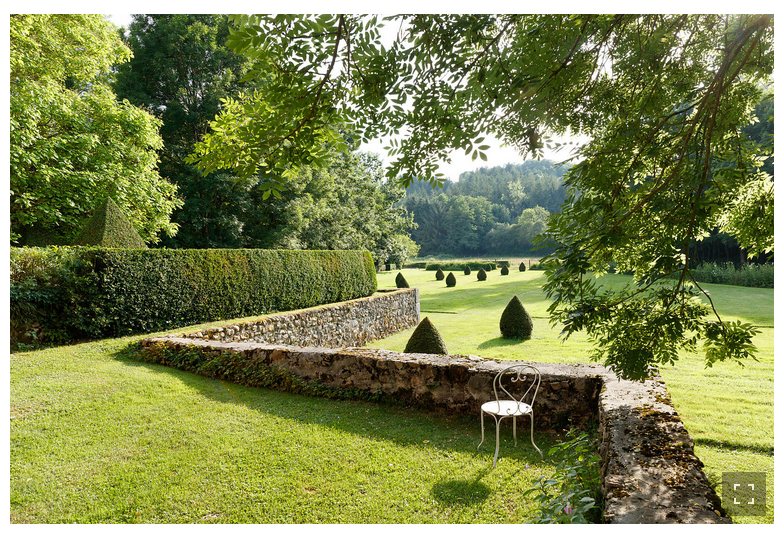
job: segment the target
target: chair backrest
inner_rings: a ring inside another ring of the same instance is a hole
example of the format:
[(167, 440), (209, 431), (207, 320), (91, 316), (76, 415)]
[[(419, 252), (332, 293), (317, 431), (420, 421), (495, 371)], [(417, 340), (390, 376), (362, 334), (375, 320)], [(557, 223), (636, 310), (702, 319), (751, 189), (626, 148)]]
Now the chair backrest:
[[(500, 401), (499, 391), (501, 391), (515, 402), (521, 402), (533, 406), (535, 399), (541, 380), (541, 376), (539, 371), (536, 367), (526, 364), (520, 364), (505, 368), (496, 375), (493, 382), (493, 387), (496, 401)], [(521, 386), (512, 388), (516, 390), (514, 395), (508, 391), (505, 386), (510, 383), (516, 383), (521, 382)]]

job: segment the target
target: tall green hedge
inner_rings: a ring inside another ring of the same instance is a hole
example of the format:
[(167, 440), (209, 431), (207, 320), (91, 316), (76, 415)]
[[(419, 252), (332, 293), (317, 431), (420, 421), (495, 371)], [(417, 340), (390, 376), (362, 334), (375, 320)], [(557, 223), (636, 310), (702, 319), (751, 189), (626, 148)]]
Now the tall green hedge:
[(377, 282), (371, 253), (363, 251), (309, 251), (234, 249), (207, 250), (125, 249), (52, 247), (45, 249), (11, 249), (11, 308), (18, 311), (17, 318), (28, 316), (40, 322), (52, 341), (59, 342), (75, 339), (109, 337), (142, 332), (153, 332), (216, 320), (242, 317), (303, 308), (367, 296), (376, 291)]

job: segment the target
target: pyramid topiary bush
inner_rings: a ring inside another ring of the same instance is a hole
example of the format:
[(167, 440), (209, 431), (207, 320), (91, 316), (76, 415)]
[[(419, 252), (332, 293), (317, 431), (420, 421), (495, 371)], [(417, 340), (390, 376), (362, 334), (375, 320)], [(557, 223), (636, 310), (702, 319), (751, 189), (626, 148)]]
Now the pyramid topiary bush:
[(487, 275), (484, 268), (481, 268), (478, 273), (477, 276), (478, 281), (484, 281), (487, 279)]
[(148, 247), (122, 211), (110, 197), (106, 197), (86, 223), (74, 240), (73, 245), (95, 245), (110, 248), (144, 249)]
[(455, 287), (456, 283), (456, 279), (453, 273), (451, 271), (446, 278), (446, 283), (447, 287)]
[(500, 330), (503, 337), (509, 338), (530, 339), (533, 328), (533, 324), (530, 316), (525, 309), (516, 295), (510, 301), (502, 314), (500, 321)]
[(397, 288), (408, 288), (410, 287), (404, 276), (403, 276), (401, 272), (399, 272), (395, 280)]
[(413, 333), (406, 346), (404, 352), (409, 353), (434, 354), (448, 355), (447, 349), (441, 336), (427, 317), (422, 320)]
[(436, 280), (443, 280), (445, 277), (443, 270), (440, 268), (439, 268), (436, 273), (435, 278), (436, 276)]
[(471, 273), (471, 269), (467, 264), (464, 268), (464, 275), (470, 275)]
[(503, 265), (501, 269), (501, 275), (507, 275), (509, 274), (509, 270), (507, 266), (505, 265)]
[(524, 263), (522, 261), (519, 266), (519, 270), (520, 272), (524, 272), (526, 269), (526, 267)]

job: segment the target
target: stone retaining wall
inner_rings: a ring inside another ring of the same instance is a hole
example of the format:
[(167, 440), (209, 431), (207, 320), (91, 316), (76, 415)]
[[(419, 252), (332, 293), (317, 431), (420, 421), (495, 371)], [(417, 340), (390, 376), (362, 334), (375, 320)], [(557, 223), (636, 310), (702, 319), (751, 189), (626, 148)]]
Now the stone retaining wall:
[[(492, 399), (492, 379), (500, 369), (517, 363), (470, 356), (446, 356), (397, 353), (383, 350), (345, 347), (359, 345), (415, 325), (419, 320), (419, 292), (409, 289), (343, 303), (182, 335), (144, 339), (141, 354), (160, 354), (160, 347), (174, 353), (196, 349), (204, 369), (210, 368), (207, 360), (227, 351), (244, 370), (261, 367), (282, 369), (304, 379), (337, 388), (355, 388), (374, 393), (380, 392), (424, 409), (478, 415), (481, 403)], [(619, 380), (601, 365), (532, 363), (541, 371), (542, 379), (535, 406), (535, 427), (563, 428), (597, 419), (599, 424), (602, 487), (605, 497), (605, 521), (611, 523), (730, 523), (693, 450), (693, 442), (672, 405), (663, 380), (656, 376), (642, 383)]]
[(307, 346), (336, 347), (359, 346), (417, 325), (420, 319), (419, 292), (417, 288), (379, 292), (369, 297), (292, 312), (268, 316), (255, 321), (246, 321), (224, 326), (209, 328), (198, 332), (174, 335), (176, 337), (227, 342), (248, 342)]

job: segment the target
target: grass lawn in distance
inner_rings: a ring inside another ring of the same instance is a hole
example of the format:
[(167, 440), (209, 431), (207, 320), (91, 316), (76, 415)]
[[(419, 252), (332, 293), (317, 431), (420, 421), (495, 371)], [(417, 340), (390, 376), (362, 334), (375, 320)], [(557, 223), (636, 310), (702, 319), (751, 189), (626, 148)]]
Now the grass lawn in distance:
[[(736, 523), (772, 523), (774, 516), (773, 500), (774, 490), (774, 404), (774, 325), (773, 290), (722, 285), (705, 284), (721, 317), (728, 320), (748, 321), (759, 327), (760, 334), (753, 340), (758, 349), (757, 360), (746, 360), (743, 367), (732, 361), (705, 368), (702, 354), (682, 353), (676, 365), (662, 368), (661, 374), (666, 383), (673, 402), (696, 445), (695, 453), (705, 463), (705, 471), (720, 493), (721, 473), (736, 471), (767, 472), (767, 515), (763, 517), (735, 516)], [(510, 275), (502, 276), (499, 271), (490, 271), (485, 282), (477, 281), (475, 272), (467, 276), (456, 270), (457, 284), (453, 289), (436, 280), (433, 271), (405, 269), (403, 273), (410, 286), (419, 288), (421, 293), (421, 317), (429, 317), (444, 339), (450, 354), (471, 354), (498, 359), (539, 361), (557, 363), (589, 363), (589, 342), (584, 334), (576, 334), (564, 343), (558, 338), (560, 329), (549, 324), (546, 310), (548, 305), (541, 287), (545, 280), (543, 272), (510, 270)], [(501, 313), (513, 295), (517, 295), (533, 319), (534, 329), (531, 339), (526, 341), (510, 340), (501, 337), (499, 327)], [(412, 329), (372, 343), (371, 347), (403, 351)], [(632, 281), (628, 275), (607, 275), (599, 279), (604, 285), (616, 289)], [(379, 288), (393, 288), (396, 271), (378, 274)]]

